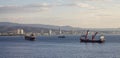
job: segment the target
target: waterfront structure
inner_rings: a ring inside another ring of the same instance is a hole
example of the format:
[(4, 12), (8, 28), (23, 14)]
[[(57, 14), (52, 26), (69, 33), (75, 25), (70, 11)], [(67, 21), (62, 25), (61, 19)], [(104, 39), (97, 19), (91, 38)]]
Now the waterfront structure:
[(24, 30), (22, 29), (17, 29), (17, 34), (24, 34)]

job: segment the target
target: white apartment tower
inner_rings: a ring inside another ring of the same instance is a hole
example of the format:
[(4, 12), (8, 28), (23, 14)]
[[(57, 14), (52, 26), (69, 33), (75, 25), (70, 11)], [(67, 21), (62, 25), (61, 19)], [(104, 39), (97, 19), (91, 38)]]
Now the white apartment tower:
[(24, 30), (22, 29), (17, 29), (17, 34), (24, 34)]

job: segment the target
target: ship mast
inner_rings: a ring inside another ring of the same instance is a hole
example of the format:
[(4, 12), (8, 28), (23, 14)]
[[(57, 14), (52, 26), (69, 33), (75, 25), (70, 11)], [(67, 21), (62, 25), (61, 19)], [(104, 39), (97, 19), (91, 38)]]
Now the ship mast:
[(85, 39), (87, 39), (89, 31), (88, 29), (87, 32), (85, 36)]
[(93, 35), (92, 36), (92, 40), (94, 40), (94, 39), (98, 32), (97, 32)]

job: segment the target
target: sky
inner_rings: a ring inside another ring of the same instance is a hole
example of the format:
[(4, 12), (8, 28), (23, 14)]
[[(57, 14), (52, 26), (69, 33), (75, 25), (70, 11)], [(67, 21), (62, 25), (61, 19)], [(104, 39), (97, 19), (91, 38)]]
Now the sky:
[(0, 22), (10, 22), (26, 24), (41, 24), (52, 25), (65, 26), (69, 26), (85, 28), (119, 28), (120, 26), (120, 0), (0, 0)]

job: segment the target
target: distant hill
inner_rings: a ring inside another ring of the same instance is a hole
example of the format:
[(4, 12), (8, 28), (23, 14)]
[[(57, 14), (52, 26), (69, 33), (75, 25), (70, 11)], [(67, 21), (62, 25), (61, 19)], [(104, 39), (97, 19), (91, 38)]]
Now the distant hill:
[(0, 26), (16, 26), (20, 25), (20, 24), (7, 22), (0, 22)]
[(100, 32), (98, 31), (106, 32), (110, 32), (115, 31), (116, 32), (120, 32), (120, 28), (80, 28), (69, 26), (59, 26), (51, 25), (37, 24), (20, 24), (16, 23), (4, 22), (0, 22), (0, 32), (5, 32), (13, 30), (20, 29), (21, 28), (25, 30), (25, 32), (41, 32), (41, 30), (43, 30), (47, 32), (49, 29), (54, 30), (59, 30), (60, 27), (62, 29), (60, 30), (69, 31), (73, 31), (71, 30), (78, 31), (83, 31), (87, 30), (96, 31)]
[(59, 30), (60, 27), (61, 29), (62, 30), (67, 30), (65, 31), (70, 30), (79, 30), (81, 28), (76, 28), (69, 26), (58, 26), (50, 25), (36, 24), (20, 24), (16, 23), (4, 22), (0, 22), (0, 32), (4, 32), (18, 29), (22, 28), (23, 29), (27, 32), (31, 31), (34, 32), (41, 32), (39, 31), (44, 30), (48, 31), (50, 29), (55, 30)]

